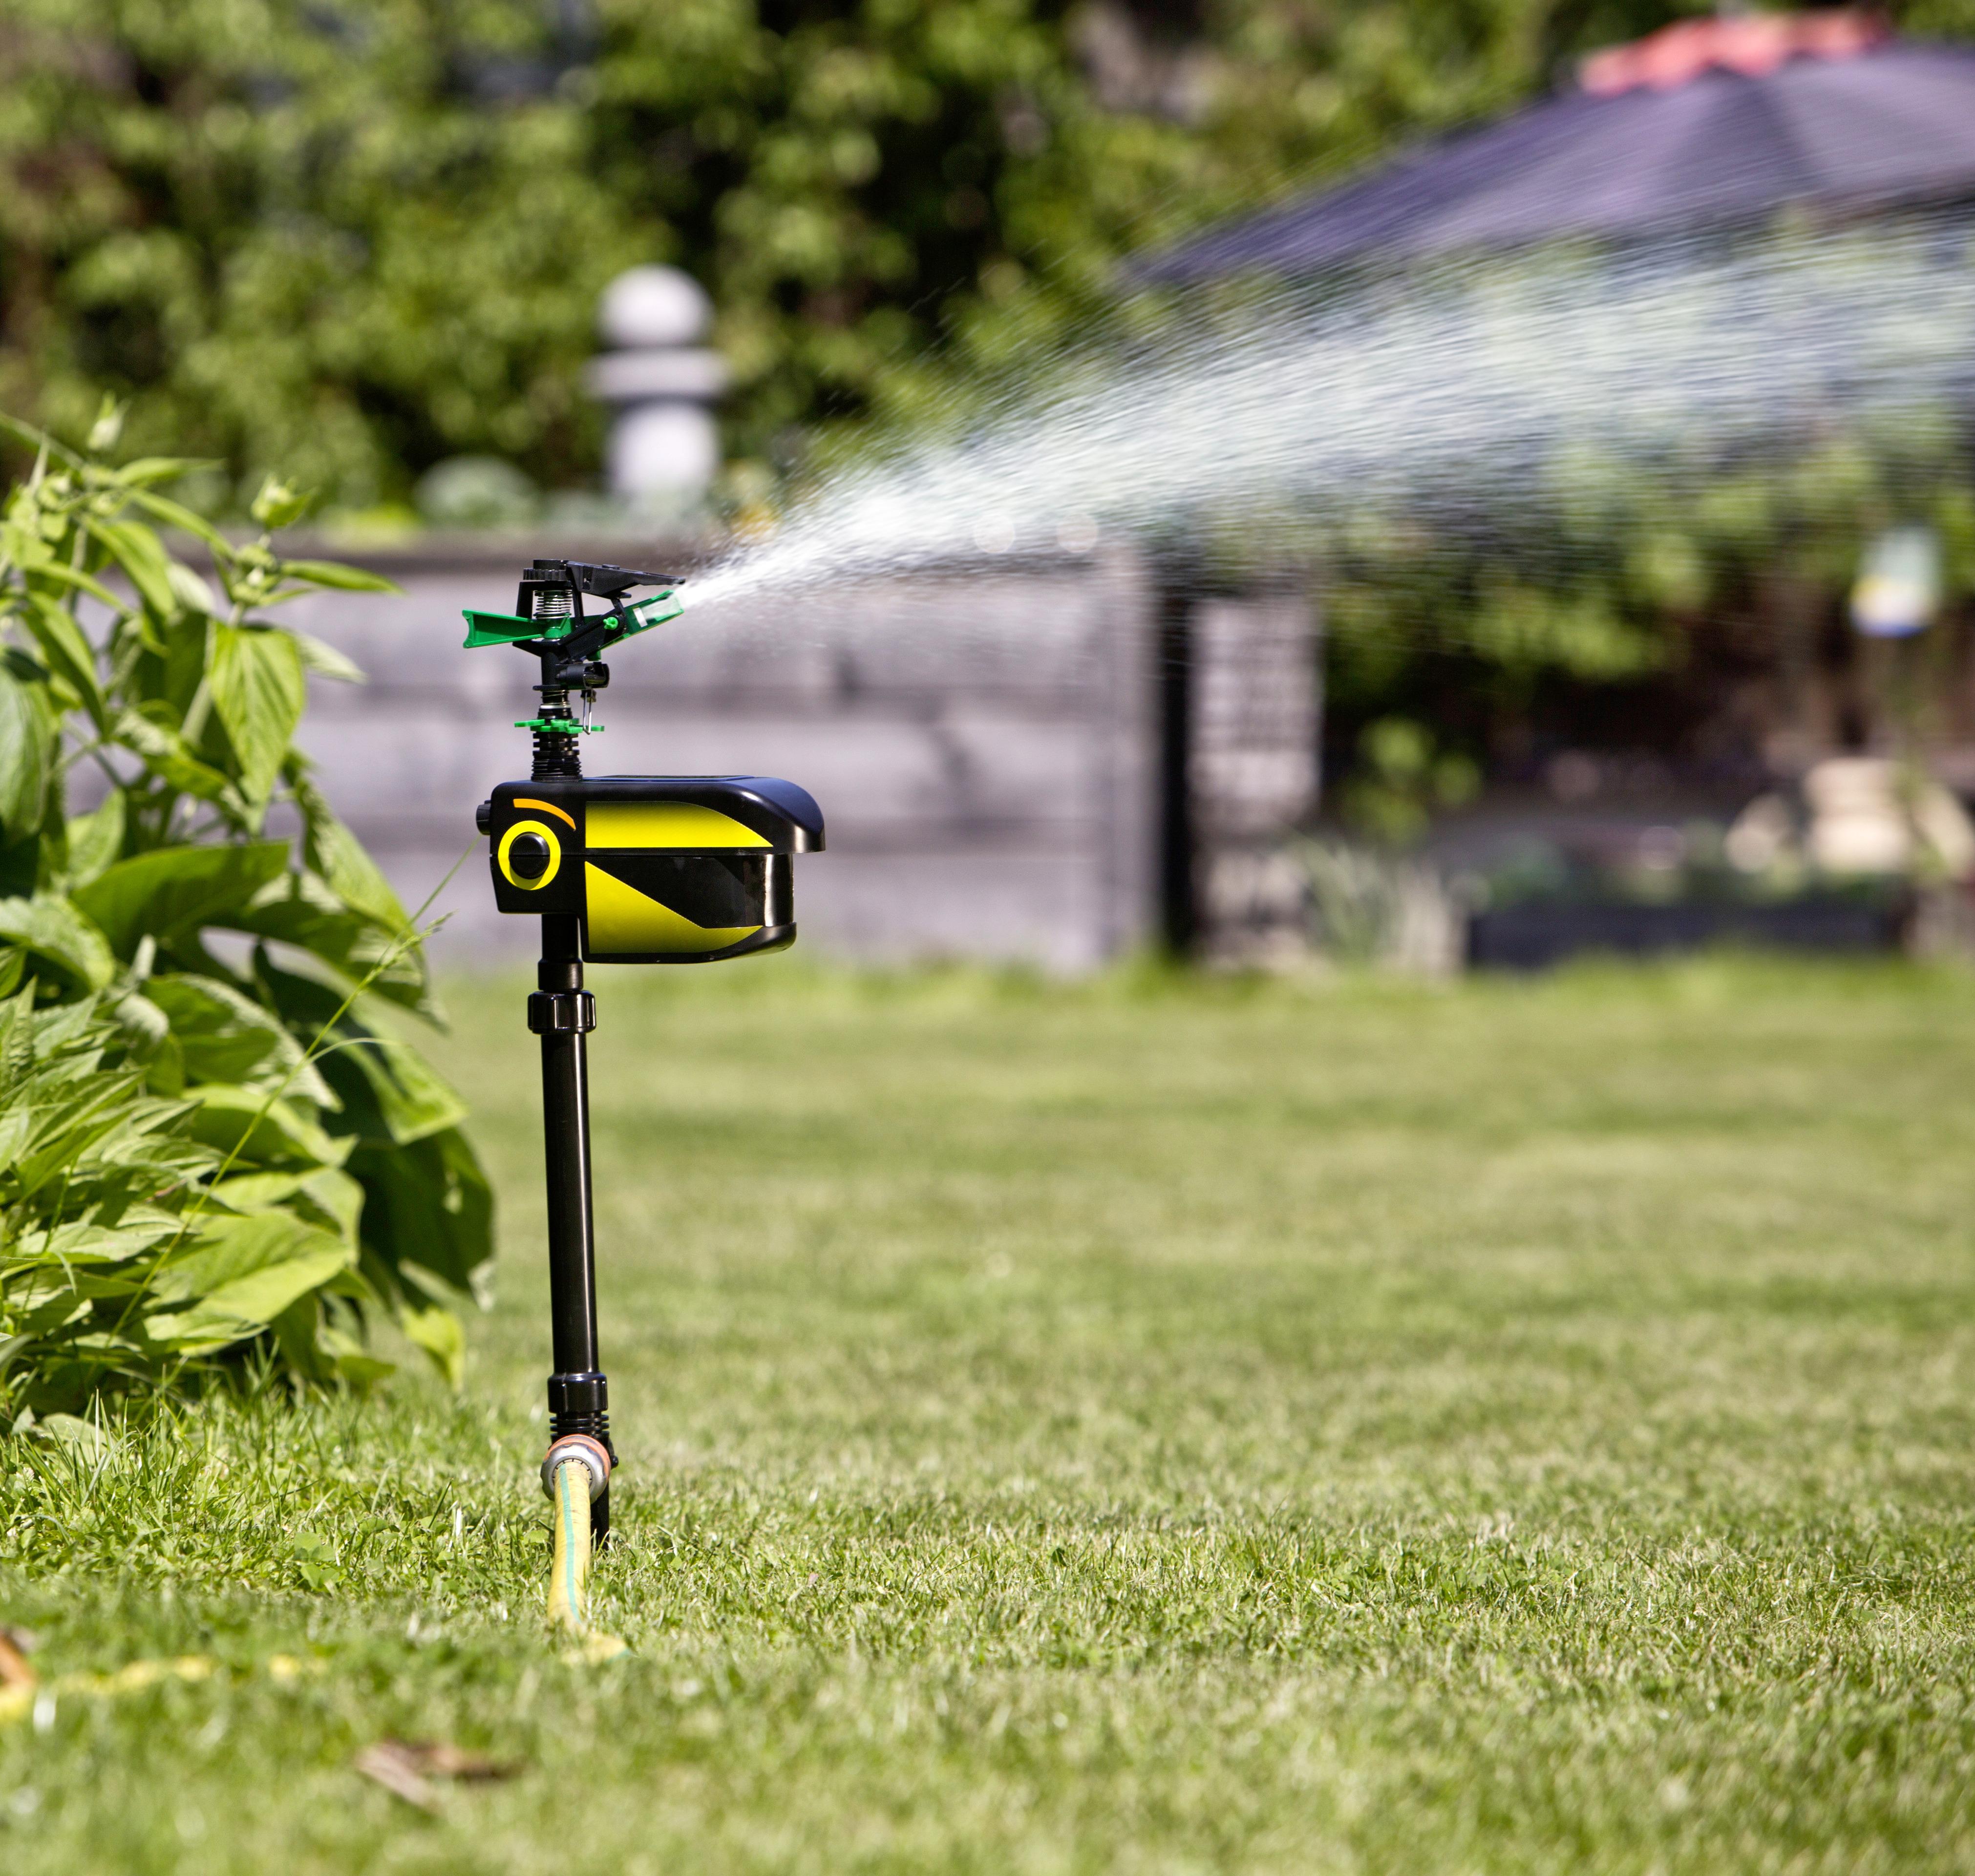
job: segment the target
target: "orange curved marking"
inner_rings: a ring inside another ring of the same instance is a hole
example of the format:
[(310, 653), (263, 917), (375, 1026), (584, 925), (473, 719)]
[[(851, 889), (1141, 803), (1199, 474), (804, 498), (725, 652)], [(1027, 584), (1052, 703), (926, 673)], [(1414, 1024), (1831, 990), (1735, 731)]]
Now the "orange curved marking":
[(577, 825), (573, 816), (564, 809), (548, 802), (533, 798), (514, 797), (511, 803), (514, 807), (536, 809), (555, 816), (564, 821), (573, 831)]

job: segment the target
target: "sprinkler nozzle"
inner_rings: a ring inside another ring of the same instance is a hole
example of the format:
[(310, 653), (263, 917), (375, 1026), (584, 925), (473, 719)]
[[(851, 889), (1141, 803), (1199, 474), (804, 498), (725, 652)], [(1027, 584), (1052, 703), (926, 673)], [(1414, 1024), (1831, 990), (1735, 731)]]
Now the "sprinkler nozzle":
[(587, 1435), (568, 1434), (552, 1443), (542, 1463), (541, 1474), (545, 1495), (554, 1500), (557, 1470), (565, 1463), (578, 1463), (585, 1467), (590, 1475), (589, 1498), (593, 1503), (606, 1490), (612, 1466), (610, 1454), (601, 1442)]

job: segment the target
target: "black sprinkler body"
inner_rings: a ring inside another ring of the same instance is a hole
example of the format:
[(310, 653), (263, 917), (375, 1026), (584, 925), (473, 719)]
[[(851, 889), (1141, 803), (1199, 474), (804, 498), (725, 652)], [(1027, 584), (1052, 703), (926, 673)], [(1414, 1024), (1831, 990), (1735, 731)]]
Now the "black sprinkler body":
[[(793, 856), (823, 849), (823, 817), (813, 797), (794, 784), (767, 777), (583, 777), (579, 752), (598, 691), (610, 680), (599, 652), (679, 614), (672, 580), (631, 570), (578, 562), (537, 560), (523, 573), (515, 616), (467, 613), (468, 647), (511, 643), (539, 660), (541, 712), (518, 724), (534, 738), (531, 777), (498, 784), (478, 810), (498, 910), (541, 919), (541, 956), (527, 1020), (541, 1042), (554, 1369), (547, 1385), (551, 1443), (543, 1476), (548, 1484), (559, 1457), (579, 1457), (590, 1470), (592, 1529), (600, 1542), (609, 1528), (608, 1476), (616, 1460), (597, 1339), (586, 1037), (596, 1027), (595, 999), (584, 987), (583, 964), (710, 963), (785, 948), (794, 941)], [(606, 600), (606, 611), (586, 617), (584, 595)], [(636, 603), (626, 596), (642, 586), (661, 590)]]

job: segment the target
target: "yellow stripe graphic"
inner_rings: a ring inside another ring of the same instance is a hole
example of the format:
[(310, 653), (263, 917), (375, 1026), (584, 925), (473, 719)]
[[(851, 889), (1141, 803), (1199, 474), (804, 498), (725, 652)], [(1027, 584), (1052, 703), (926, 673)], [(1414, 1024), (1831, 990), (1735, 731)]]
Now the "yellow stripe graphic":
[(585, 862), (589, 949), (594, 954), (704, 953), (724, 949), (762, 929), (759, 925), (723, 928), (703, 928), (590, 863)]
[(767, 839), (731, 817), (711, 808), (684, 803), (611, 803), (593, 801), (587, 804), (587, 844), (592, 849), (712, 849), (764, 848), (771, 844)]

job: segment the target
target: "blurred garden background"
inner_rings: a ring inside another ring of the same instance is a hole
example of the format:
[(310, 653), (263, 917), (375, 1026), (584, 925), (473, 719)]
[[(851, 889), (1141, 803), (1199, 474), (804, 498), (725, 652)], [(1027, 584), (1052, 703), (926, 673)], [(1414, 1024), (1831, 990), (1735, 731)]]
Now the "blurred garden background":
[[(1709, 17), (1649, 5), (1304, 5), (1293, 0), (750, 5), (744, 0), (476, 0), (472, 5), (15, 1), (0, 40), (0, 407), (79, 442), (107, 395), (127, 404), (121, 452), (198, 458), (176, 498), (225, 524), (272, 471), (312, 495), (311, 526), (416, 593), (391, 641), (442, 647), (445, 619), (544, 544), (586, 541), (682, 570), (764, 529), (830, 465), (991, 401), (1060, 351), (1145, 317), (1139, 262), (1204, 229), (1365, 173), (1395, 152), (1576, 87), (1587, 57)], [(1649, 478), (1567, 463), (1508, 521), (1478, 498), (1457, 527), (1361, 531), (1293, 569), (1296, 606), (1255, 614), (1170, 619), (1171, 561), (1103, 598), (1152, 644), (1145, 671), (1125, 674), (1143, 747), (1103, 786), (1133, 815), (1089, 807), (1071, 843), (1125, 857), (1051, 871), (1050, 768), (1096, 762), (1075, 737), (1025, 768), (1004, 729), (1034, 716), (990, 671), (902, 680), (898, 647), (831, 653), (864, 697), (892, 687), (896, 761), (879, 779), (823, 772), (850, 852), (912, 853), (930, 913), (904, 947), (1083, 966), (1151, 941), (1250, 962), (1304, 948), (1446, 964), (1740, 938), (1862, 947), (1960, 941), (1959, 899), (1920, 895), (1966, 873), (1975, 845), (1949, 803), (1915, 818), (1919, 780), (1975, 791), (1975, 668), (1966, 611), (1975, 557), (1965, 411), (1945, 407), (1877, 435), (1812, 424), (1779, 462), (1717, 461), (1678, 500)], [(396, 813), (415, 786), (356, 725), (320, 755), (351, 795), (347, 811), (412, 899), (443, 871), (451, 830)], [(1901, 531), (1918, 540), (1933, 609), (1917, 645), (1862, 639), (1847, 605), (1872, 550)], [(610, 453), (611, 423), (646, 392), (691, 407), (677, 478), (640, 485)], [(848, 859), (818, 904), (817, 939), (868, 956), (898, 869)], [(712, 703), (672, 713), (676, 766), (744, 764), (817, 704), (767, 701), (775, 731), (690, 734)], [(934, 873), (984, 817), (1000, 827), (996, 917), (970, 921)], [(1883, 35), (1950, 53), (1971, 19), (1944, 0), (1866, 15), (1845, 44), (1870, 62)], [(450, 744), (484, 693), (429, 708), (449, 683), (426, 663), (403, 731)], [(1256, 583), (1187, 566), (1188, 607), (1254, 601)], [(1823, 885), (1847, 902), (1760, 915), (1743, 904)], [(771, 650), (700, 690), (774, 689)], [(606, 288), (654, 268), (673, 284), (605, 314)], [(1850, 755), (1908, 766), (1830, 774), (1806, 790), (1819, 761)], [(965, 607), (915, 593), (920, 637)], [(447, 793), (494, 758), (477, 744), (445, 772)], [(1010, 766), (968, 794), (951, 779), (967, 761)], [(370, 659), (376, 716), (402, 661)], [(1683, 74), (1719, 86), (1743, 51)]]
[[(830, 847), (797, 863), (797, 953), (700, 971), (596, 971), (593, 1064), (602, 1344), (621, 1456), (600, 1612), (629, 1652), (586, 1660), (547, 1635), (540, 1063), (523, 1014), (537, 925), (493, 912), (473, 810), (526, 759), (527, 661), (458, 647), (462, 606), (506, 613), (530, 559), (577, 555), (686, 575), (803, 537), (804, 504), (931, 439), (987, 434), (1039, 373), (1271, 304), (1176, 260), (1363, 199), (1332, 192), (1462, 169), (1477, 129), (1795, 100), (1785, 134), (1687, 166), (1696, 192), (1819, 155), (1827, 182), (1732, 224), (1676, 217), (1678, 253), (1959, 283), (1975, 229), (1975, 5), (1756, 14), (1568, 0), (3, 0), (0, 18), (0, 1866), (14, 1871), (560, 1871), (573, 1853), (625, 1870), (1954, 1871), (1974, 1857), (1969, 1077), (1975, 1068), (1975, 370), (1864, 424), (1815, 400), (1755, 445), (1697, 426), (1678, 475), (1562, 445), (1379, 525), (1122, 524), (1067, 504), (1038, 545), (984, 513), (931, 553), (686, 615), (619, 652), (590, 770), (787, 775), (820, 799)], [(1472, 281), (1498, 320), (1534, 317), (1633, 241), (1581, 228)], [(1444, 257), (1402, 255), (1392, 205), (1316, 301), (1403, 309)], [(1152, 432), (1204, 490), (1228, 467), (1227, 430)], [(1888, 72), (1934, 113), (1884, 108)]]

